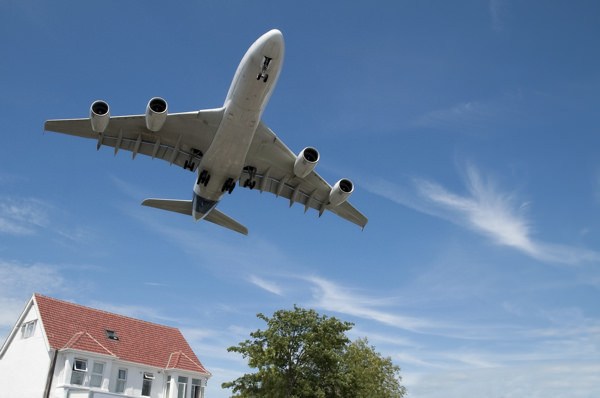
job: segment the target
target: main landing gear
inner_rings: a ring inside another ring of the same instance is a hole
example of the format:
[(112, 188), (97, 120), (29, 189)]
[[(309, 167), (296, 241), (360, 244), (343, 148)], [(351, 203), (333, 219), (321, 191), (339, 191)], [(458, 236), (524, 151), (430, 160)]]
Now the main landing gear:
[(243, 169), (248, 173), (249, 177), (249, 178), (244, 181), (243, 186), (245, 188), (247, 188), (254, 189), (256, 182), (255, 178), (257, 169), (251, 166), (247, 166)]
[(194, 157), (202, 157), (203, 155), (201, 151), (195, 148), (191, 148), (191, 153), (188, 160), (187, 159), (184, 163), (183, 169), (188, 169), (193, 172), (196, 166), (195, 162), (193, 160)]
[(198, 185), (202, 184), (206, 187), (207, 186), (210, 179), (210, 175), (207, 170), (204, 170), (199, 174), (197, 182)]
[(266, 83), (268, 79), (269, 75), (266, 73), (272, 58), (266, 57), (265, 55), (263, 62), (262, 68), (260, 73), (257, 76), (257, 80), (261, 80), (262, 79), (264, 83)]
[(226, 192), (226, 191), (230, 194), (232, 193), (235, 187), (235, 180), (232, 178), (228, 178), (225, 182), (222, 188), (222, 192)]

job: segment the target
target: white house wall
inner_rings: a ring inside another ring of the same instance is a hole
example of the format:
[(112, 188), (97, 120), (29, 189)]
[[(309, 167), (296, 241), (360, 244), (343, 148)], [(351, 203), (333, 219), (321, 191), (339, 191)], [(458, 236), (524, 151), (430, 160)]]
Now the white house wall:
[[(50, 361), (50, 357), (42, 330), (42, 326), (35, 306), (29, 306), (16, 328), (16, 332), (6, 347), (4, 354), (0, 360), (0, 383), (2, 387), (1, 396), (16, 398), (25, 398), (42, 397), (46, 384)], [(22, 324), (29, 322), (37, 319), (33, 336), (23, 339), (20, 328)]]

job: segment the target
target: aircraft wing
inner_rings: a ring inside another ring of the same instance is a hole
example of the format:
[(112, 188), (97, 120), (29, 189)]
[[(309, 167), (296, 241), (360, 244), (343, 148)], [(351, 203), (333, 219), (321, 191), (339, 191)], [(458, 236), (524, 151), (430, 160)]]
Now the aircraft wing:
[[(368, 221), (366, 217), (347, 201), (337, 206), (329, 205), (329, 195), (332, 188), (320, 175), (313, 171), (303, 178), (296, 177), (293, 171), (296, 156), (276, 135), (273, 131), (262, 122), (260, 122), (247, 156), (246, 163), (257, 168), (255, 179), (257, 183), (255, 188), (261, 191), (266, 191), (289, 199), (291, 207), (295, 202), (304, 206), (305, 212), (310, 208), (316, 209), (320, 216), (326, 209), (347, 220), (364, 228)], [(246, 170), (239, 181), (244, 181), (250, 176)]]
[(104, 145), (114, 148), (115, 154), (120, 150), (126, 150), (132, 152), (132, 157), (141, 154), (165, 160), (170, 163), (193, 170), (199, 165), (202, 155), (209, 147), (223, 116), (224, 108), (219, 108), (190, 112), (169, 114), (162, 129), (155, 133), (146, 128), (145, 115), (121, 116), (111, 117), (106, 130), (102, 133), (97, 133), (92, 130), (90, 118), (75, 119), (49, 120), (45, 122), (45, 130), (62, 133), (97, 140), (97, 149)]

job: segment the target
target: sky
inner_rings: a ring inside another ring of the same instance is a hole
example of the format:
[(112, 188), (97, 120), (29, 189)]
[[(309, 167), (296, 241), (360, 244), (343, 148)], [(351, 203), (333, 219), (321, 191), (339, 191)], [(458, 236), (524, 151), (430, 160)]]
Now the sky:
[[(376, 350), (398, 365), (410, 398), (507, 397), (596, 397), (600, 395), (600, 131), (597, 118), (600, 102), (600, 4), (596, 1), (514, 1), (510, 0), (408, 1), (148, 1), (60, 2), (0, 0), (0, 118), (0, 339), (4, 340), (33, 292), (179, 328), (211, 374), (206, 397), (218, 398), (230, 396), (220, 385), (250, 371), (242, 357), (226, 351), (266, 324), (255, 316), (298, 305), (354, 323), (350, 338), (366, 337)], [(295, 152), (312, 145), (322, 154), (317, 171), (332, 184), (342, 177), (353, 179), (355, 190), (349, 201), (370, 219), (364, 231), (329, 212), (320, 217), (271, 194), (237, 188), (218, 208), (250, 228), (247, 237), (213, 225), (139, 205), (147, 197), (189, 199), (195, 178), (188, 171), (154, 160), (102, 147), (98, 152), (94, 141), (42, 131), (46, 119), (87, 117), (92, 100), (106, 99), (113, 115), (142, 114), (151, 96), (165, 97), (173, 113), (221, 106), (239, 61), (252, 42), (273, 27), (282, 30), (287, 50), (283, 70), (262, 120)]]

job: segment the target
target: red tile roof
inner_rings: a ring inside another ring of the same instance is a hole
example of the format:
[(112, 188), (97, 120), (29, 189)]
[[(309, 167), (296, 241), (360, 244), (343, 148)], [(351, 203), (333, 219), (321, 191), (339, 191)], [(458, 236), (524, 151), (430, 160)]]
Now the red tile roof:
[[(43, 326), (51, 348), (59, 350), (64, 349), (74, 349), (106, 355), (113, 356), (124, 361), (132, 362), (162, 369), (176, 369), (209, 374), (198, 359), (181, 333), (178, 329), (131, 318), (35, 294), (34, 299), (40, 313)], [(119, 340), (112, 340), (107, 337), (106, 330), (114, 331)]]

